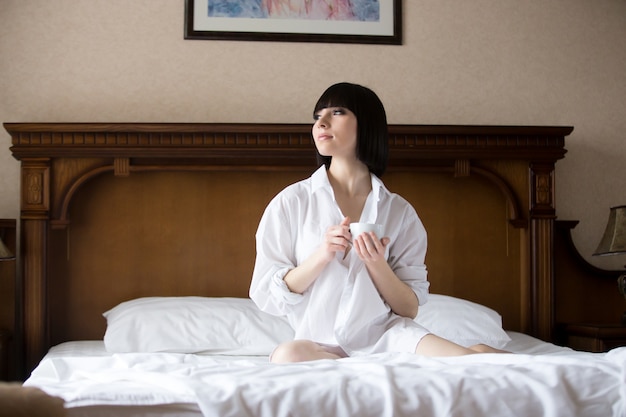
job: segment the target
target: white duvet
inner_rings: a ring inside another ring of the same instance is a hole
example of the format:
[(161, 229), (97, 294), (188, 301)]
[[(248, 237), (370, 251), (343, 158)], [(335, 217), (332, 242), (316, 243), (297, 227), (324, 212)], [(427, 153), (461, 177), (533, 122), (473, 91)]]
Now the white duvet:
[(506, 347), (518, 354), (485, 354), (451, 358), (427, 358), (409, 354), (380, 354), (360, 357), (282, 365), (269, 364), (266, 357), (235, 357), (164, 353), (141, 354), (135, 353), (107, 354), (100, 342), (74, 342), (53, 348), (24, 385), (38, 386), (50, 394), (62, 397), (68, 408), (110, 405), (158, 406), (168, 404), (196, 405), (204, 416), (249, 416), (270, 417), (293, 416), (357, 416), (361, 417), (410, 416), (626, 416), (626, 348), (619, 348), (605, 354), (577, 352), (541, 342), (524, 335), (512, 333), (513, 341)]

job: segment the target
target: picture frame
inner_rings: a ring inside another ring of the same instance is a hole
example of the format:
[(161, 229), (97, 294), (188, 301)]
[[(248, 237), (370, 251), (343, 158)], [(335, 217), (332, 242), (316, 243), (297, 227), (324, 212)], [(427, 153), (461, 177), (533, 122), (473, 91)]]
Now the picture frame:
[[(196, 40), (228, 40), (251, 41), (350, 43), (402, 45), (402, 0), (355, 0), (358, 6), (346, 0), (325, 0), (317, 6), (317, 10), (311, 10), (314, 0), (185, 0), (185, 15), (184, 38)], [(336, 13), (330, 17), (325, 17), (325, 6), (334, 11), (338, 10), (339, 6), (344, 7), (344, 14)], [(279, 10), (277, 6), (281, 2), (291, 7), (290, 16)]]

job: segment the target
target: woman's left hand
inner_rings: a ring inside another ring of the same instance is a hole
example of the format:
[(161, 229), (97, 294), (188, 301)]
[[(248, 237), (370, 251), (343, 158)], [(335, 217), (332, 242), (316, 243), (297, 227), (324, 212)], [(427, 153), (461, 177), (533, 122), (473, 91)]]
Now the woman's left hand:
[(385, 256), (386, 248), (390, 241), (389, 237), (378, 238), (374, 232), (367, 233), (363, 233), (355, 238), (353, 240), (353, 246), (358, 257), (365, 263), (375, 263), (381, 261), (386, 262)]

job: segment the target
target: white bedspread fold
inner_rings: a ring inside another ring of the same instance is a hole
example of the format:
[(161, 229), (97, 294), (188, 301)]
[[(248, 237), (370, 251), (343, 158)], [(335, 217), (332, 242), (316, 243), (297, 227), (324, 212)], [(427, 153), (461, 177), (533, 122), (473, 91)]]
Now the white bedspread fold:
[(205, 416), (253, 416), (257, 417), (318, 416), (400, 417), (405, 416), (502, 416), (521, 415), (553, 417), (562, 416), (609, 416), (626, 417), (626, 348), (618, 348), (606, 354), (595, 354), (563, 350), (556, 353), (534, 354), (487, 354), (450, 358), (427, 358), (409, 354), (379, 354), (360, 357), (280, 365), (269, 364), (266, 358), (220, 358), (197, 355), (164, 353), (160, 354), (122, 354), (91, 356), (52, 355), (43, 361), (25, 384), (40, 387), (50, 394), (63, 397), (69, 407), (103, 404), (139, 405), (182, 403), (197, 403)]

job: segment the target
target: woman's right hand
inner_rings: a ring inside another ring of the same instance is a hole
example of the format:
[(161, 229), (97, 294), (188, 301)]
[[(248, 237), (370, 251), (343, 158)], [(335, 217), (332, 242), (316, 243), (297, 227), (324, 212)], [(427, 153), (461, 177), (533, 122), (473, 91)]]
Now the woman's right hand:
[(345, 217), (339, 225), (330, 226), (327, 230), (322, 244), (320, 250), (325, 254), (324, 259), (330, 262), (335, 256), (337, 252), (346, 253), (351, 249), (351, 234), (349, 230), (350, 221), (350, 217)]
[(290, 290), (296, 293), (303, 293), (317, 278), (321, 272), (326, 266), (335, 257), (337, 252), (345, 253), (351, 247), (349, 227), (350, 219), (346, 216), (340, 224), (329, 227), (320, 246), (312, 255), (299, 265), (290, 271), (285, 275), (284, 280)]

